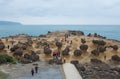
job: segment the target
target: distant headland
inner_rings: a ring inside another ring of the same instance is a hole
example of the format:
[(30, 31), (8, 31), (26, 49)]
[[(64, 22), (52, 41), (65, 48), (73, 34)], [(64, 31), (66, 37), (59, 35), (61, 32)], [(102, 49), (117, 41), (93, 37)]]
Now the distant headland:
[(22, 25), (22, 24), (18, 22), (6, 21), (0, 21), (0, 25)]

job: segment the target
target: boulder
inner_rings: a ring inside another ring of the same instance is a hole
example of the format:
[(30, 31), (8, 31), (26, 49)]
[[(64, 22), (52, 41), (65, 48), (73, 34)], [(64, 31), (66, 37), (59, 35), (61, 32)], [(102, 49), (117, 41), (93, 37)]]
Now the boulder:
[(84, 32), (80, 31), (68, 31), (68, 34), (72, 35), (76, 35), (79, 36), (84, 35)]
[(97, 50), (93, 50), (92, 49), (91, 54), (98, 56), (99, 56), (99, 51)]
[(84, 43), (82, 44), (86, 43), (86, 40), (82, 38), (81, 39), (81, 43)]
[(120, 57), (117, 55), (113, 55), (111, 59), (114, 61), (120, 62)]
[(91, 59), (91, 62), (94, 63), (98, 64), (102, 63), (102, 61), (98, 59)]
[(51, 49), (47, 47), (48, 48), (44, 48), (44, 52), (46, 55), (50, 55), (52, 52), (52, 50)]
[(75, 65), (79, 64), (80, 63), (76, 60), (72, 60), (71, 63)]
[(63, 56), (68, 55), (69, 55), (70, 50), (69, 47), (66, 47), (62, 52), (62, 54)]
[(26, 58), (21, 58), (21, 63), (26, 64), (33, 62), (32, 61)]
[(23, 58), (21, 58), (21, 62), (25, 64), (37, 61), (39, 61), (39, 56), (33, 51), (29, 54), (24, 54)]
[(102, 46), (101, 46), (96, 49), (100, 52), (105, 52), (106, 51), (106, 47)]
[(23, 49), (19, 49), (21, 48), (18, 49), (13, 52), (13, 56), (17, 56), (21, 57), (23, 54)]
[(59, 48), (63, 47), (62, 46), (62, 42), (56, 42), (56, 46)]
[(114, 48), (112, 49), (117, 51), (118, 50), (118, 46), (116, 45), (112, 45), (114, 46), (109, 46), (109, 47)]
[(106, 45), (106, 42), (102, 40), (92, 40), (93, 44), (99, 45), (103, 46)]
[(23, 57), (27, 59), (30, 59), (30, 55), (28, 54), (24, 54), (24, 56)]
[(10, 52), (13, 52), (19, 48), (19, 46), (18, 45), (14, 45), (10, 50), (12, 51)]
[(74, 51), (74, 56), (81, 56), (82, 52), (81, 50), (77, 49)]
[(5, 47), (4, 43), (1, 41), (0, 42), (0, 50), (3, 50)]
[(88, 45), (82, 44), (80, 47), (81, 50), (83, 51), (87, 51), (88, 47)]

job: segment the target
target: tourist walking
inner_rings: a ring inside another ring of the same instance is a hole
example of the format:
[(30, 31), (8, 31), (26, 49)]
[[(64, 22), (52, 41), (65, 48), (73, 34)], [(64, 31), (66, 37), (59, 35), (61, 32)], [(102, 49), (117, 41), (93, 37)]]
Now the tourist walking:
[(7, 48), (9, 49), (10, 46), (8, 44)]
[(63, 63), (66, 63), (66, 58), (64, 56), (63, 60)]
[(35, 68), (35, 72), (38, 73), (38, 66), (36, 64)]
[(34, 69), (32, 67), (31, 72), (32, 76), (34, 76)]

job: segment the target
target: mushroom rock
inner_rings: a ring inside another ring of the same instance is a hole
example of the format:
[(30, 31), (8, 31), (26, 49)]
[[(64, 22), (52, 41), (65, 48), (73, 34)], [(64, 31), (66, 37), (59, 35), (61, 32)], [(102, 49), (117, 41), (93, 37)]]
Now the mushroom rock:
[(114, 61), (120, 62), (120, 57), (117, 55), (113, 55), (111, 59)]
[(67, 47), (62, 51), (62, 55), (69, 55), (70, 50), (69, 47)]
[(3, 50), (5, 47), (4, 43), (0, 41), (0, 50)]
[(96, 49), (100, 52), (105, 52), (106, 51), (106, 47), (101, 46)]
[(48, 48), (44, 48), (44, 52), (46, 55), (50, 55), (52, 52), (52, 50), (51, 49), (47, 47)]
[(82, 53), (82, 51), (78, 49), (77, 48), (74, 52), (74, 56), (80, 56)]
[(80, 47), (81, 50), (86, 51), (87, 51), (88, 47), (88, 45), (86, 45), (82, 44)]
[(99, 55), (99, 51), (97, 50), (93, 50), (92, 49), (91, 54), (98, 56)]

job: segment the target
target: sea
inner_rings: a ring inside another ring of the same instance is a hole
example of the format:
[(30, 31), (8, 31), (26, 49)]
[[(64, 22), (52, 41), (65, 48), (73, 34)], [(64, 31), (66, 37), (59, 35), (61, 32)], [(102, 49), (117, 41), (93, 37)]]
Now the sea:
[(9, 25), (0, 25), (0, 37), (4, 37), (11, 36), (19, 34), (27, 34), (31, 36), (39, 36), (39, 35), (48, 33), (48, 31), (53, 31), (51, 32), (62, 30), (78, 30), (83, 31), (85, 35), (89, 34), (90, 33), (96, 33), (102, 36), (104, 36), (108, 39), (112, 39), (120, 41), (120, 25), (11, 25), (13, 26)]

